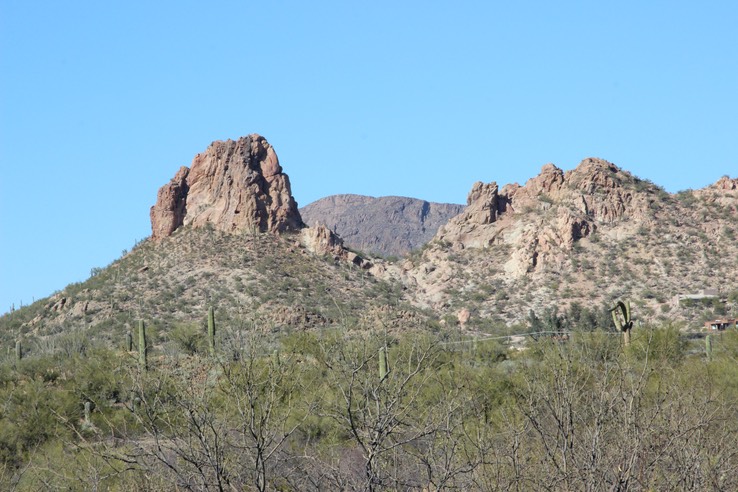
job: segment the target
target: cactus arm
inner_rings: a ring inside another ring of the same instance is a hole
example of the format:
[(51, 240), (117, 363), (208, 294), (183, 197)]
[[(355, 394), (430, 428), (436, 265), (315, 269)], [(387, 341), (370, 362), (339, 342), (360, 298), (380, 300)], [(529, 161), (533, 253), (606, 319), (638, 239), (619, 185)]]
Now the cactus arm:
[(615, 326), (618, 331), (622, 331), (622, 324), (616, 312), (616, 308), (614, 308), (610, 310), (612, 316), (613, 322)]

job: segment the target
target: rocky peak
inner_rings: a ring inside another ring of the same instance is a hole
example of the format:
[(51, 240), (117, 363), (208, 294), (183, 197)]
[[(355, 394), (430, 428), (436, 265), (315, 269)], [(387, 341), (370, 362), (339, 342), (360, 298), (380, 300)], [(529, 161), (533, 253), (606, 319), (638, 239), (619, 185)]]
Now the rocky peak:
[(565, 172), (551, 163), (544, 165), (539, 175), (528, 180), (524, 186), (512, 184), (499, 189), (496, 183), (475, 183), (470, 191), (466, 209), (440, 230), (436, 238), (459, 248), (485, 248), (494, 244), (510, 244), (514, 252), (505, 269), (516, 275), (528, 273), (542, 264), (555, 265), (576, 242), (588, 236), (601, 226), (620, 223), (627, 219), (633, 219), (632, 224), (641, 223), (649, 218), (652, 213), (650, 207), (653, 197), (647, 193), (639, 193), (635, 184), (637, 179), (608, 161), (587, 157), (575, 169)]
[(488, 224), (495, 222), (498, 216), (501, 211), (498, 206), (499, 192), (497, 183), (493, 182), (486, 184), (479, 182), (475, 182), (467, 198), (467, 206), (463, 213), (463, 218), (459, 219), (472, 223), (481, 225)]
[(738, 178), (731, 178), (727, 175), (721, 177), (718, 181), (710, 187), (717, 190), (727, 191), (738, 190)]
[(190, 169), (183, 165), (169, 183), (163, 186), (159, 189), (156, 203), (151, 209), (152, 237), (157, 240), (171, 235), (183, 222), (186, 211), (186, 199), (189, 188), (187, 183), (187, 179)]
[(702, 198), (707, 203), (716, 203), (736, 212), (738, 208), (734, 200), (738, 197), (738, 178), (731, 178), (726, 174), (714, 183), (706, 187), (694, 191), (693, 195)]
[(550, 194), (559, 190), (563, 187), (565, 179), (564, 178), (564, 172), (552, 163), (549, 163), (543, 166), (539, 175), (527, 181), (525, 187), (529, 192), (530, 194), (537, 195), (544, 193)]
[(156, 204), (151, 208), (152, 238), (158, 241), (170, 235), (180, 226), (191, 224), (196, 228), (209, 224), (221, 231), (250, 230), (276, 232), (301, 229), (303, 225), (296, 203), (291, 194), (289, 178), (283, 172), (273, 147), (261, 135), (253, 134), (234, 141), (230, 140), (213, 142), (205, 151), (195, 156), (190, 167), (182, 167), (170, 182), (159, 190)]
[(605, 160), (596, 158), (586, 158), (574, 169), (567, 172), (565, 178), (567, 183), (574, 188), (586, 193), (593, 193), (598, 190), (607, 191), (622, 187), (621, 177), (626, 177), (633, 178), (630, 174), (620, 170), (617, 166)]

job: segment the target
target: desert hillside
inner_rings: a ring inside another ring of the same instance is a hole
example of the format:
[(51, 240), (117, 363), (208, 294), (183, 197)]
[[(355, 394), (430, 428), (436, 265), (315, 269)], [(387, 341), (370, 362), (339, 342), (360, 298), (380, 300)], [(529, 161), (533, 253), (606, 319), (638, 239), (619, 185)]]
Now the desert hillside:
[[(550, 163), (522, 186), (511, 183), (500, 188), (496, 183), (476, 183), (469, 194), (466, 210), (443, 226), (422, 252), (400, 263), (389, 271), (403, 282), (416, 304), (437, 310), (456, 311), (463, 308), (484, 319), (500, 319), (509, 323), (523, 320), (531, 310), (563, 309), (574, 303), (581, 305), (611, 304), (620, 297), (634, 300), (642, 319), (681, 320), (699, 324), (700, 316), (737, 315), (738, 280), (733, 272), (738, 272), (738, 180), (726, 176), (705, 188), (672, 194), (601, 159), (585, 159), (576, 168), (565, 172)], [(680, 302), (679, 296), (695, 296), (705, 291), (715, 293), (703, 301), (715, 303), (715, 310), (703, 311), (704, 303)]]

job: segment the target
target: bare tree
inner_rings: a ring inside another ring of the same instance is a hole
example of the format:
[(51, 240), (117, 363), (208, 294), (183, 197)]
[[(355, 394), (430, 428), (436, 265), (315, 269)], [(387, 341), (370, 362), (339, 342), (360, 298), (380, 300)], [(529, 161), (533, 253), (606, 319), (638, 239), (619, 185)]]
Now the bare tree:
[(384, 342), (380, 337), (365, 339), (326, 350), (332, 355), (324, 362), (330, 367), (329, 375), (331, 384), (337, 391), (338, 397), (333, 407), (327, 408), (323, 411), (349, 434), (361, 452), (362, 468), (362, 479), (355, 482), (353, 488), (370, 491), (388, 487), (401, 488), (422, 486), (423, 463), (414, 457), (422, 456), (421, 447), (428, 447), (444, 423), (426, 393), (436, 380), (435, 365), (441, 352), (439, 344), (426, 339), (414, 339), (405, 346), (388, 352), (389, 370), (385, 377), (380, 367), (380, 349), (384, 349)]
[[(704, 385), (685, 391), (689, 386), (682, 379), (682, 367), (673, 363), (673, 356), (658, 358), (653, 348), (657, 346), (653, 333), (645, 333), (640, 341), (642, 351), (630, 350), (605, 353), (592, 351), (592, 340), (576, 345), (549, 344), (543, 351), (540, 361), (526, 370), (518, 401), (518, 407), (530, 426), (523, 452), (534, 460), (519, 478), (539, 490), (702, 490), (713, 488), (724, 490), (727, 485), (734, 484), (735, 453), (725, 457), (709, 443), (736, 441), (734, 413), (719, 401), (707, 374)], [(598, 358), (589, 357), (594, 353), (600, 353)]]

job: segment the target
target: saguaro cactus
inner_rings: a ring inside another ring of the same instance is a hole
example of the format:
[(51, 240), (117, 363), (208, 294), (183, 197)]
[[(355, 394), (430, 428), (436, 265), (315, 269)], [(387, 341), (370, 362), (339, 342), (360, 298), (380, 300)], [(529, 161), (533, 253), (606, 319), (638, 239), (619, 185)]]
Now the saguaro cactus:
[[(623, 302), (618, 300), (618, 303), (610, 310), (614, 324), (623, 334), (624, 345), (627, 346), (630, 344), (630, 331), (633, 326), (633, 322), (631, 318), (630, 301)], [(622, 315), (622, 319), (618, 315), (616, 310), (620, 309)]]
[(389, 370), (386, 351), (385, 347), (381, 347), (379, 351), (379, 371), (380, 381), (382, 381), (387, 377)]
[(16, 340), (15, 351), (15, 355), (16, 361), (20, 361), (22, 358), (22, 347), (21, 342), (19, 339), (17, 342)]
[(131, 352), (133, 347), (133, 345), (132, 336), (130, 332), (125, 333), (125, 345), (126, 351)]
[(208, 336), (210, 356), (215, 356), (215, 329), (214, 308), (211, 306), (208, 311)]
[(712, 358), (712, 336), (713, 335), (709, 334), (706, 337), (705, 341), (706, 347), (706, 355), (707, 357), (711, 362)]
[(139, 320), (139, 340), (138, 344), (139, 356), (139, 363), (140, 367), (144, 370), (148, 370), (147, 363), (147, 349), (146, 342), (145, 325), (143, 320)]

